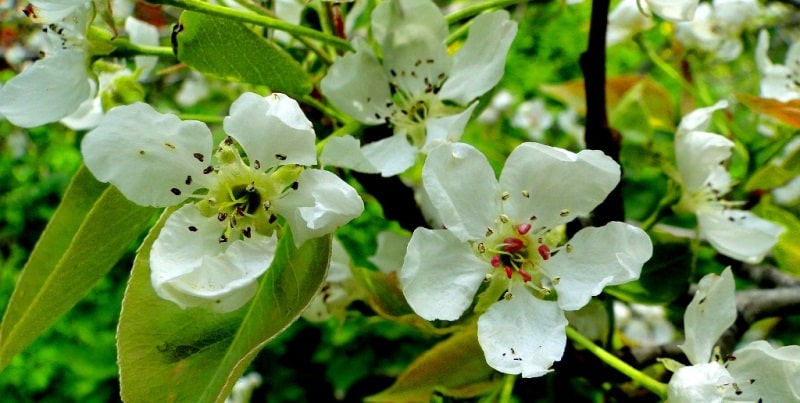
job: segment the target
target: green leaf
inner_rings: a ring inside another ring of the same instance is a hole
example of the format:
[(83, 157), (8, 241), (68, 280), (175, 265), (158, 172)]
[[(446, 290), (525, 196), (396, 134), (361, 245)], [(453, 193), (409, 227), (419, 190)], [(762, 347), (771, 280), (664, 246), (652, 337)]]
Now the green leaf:
[(797, 148), (784, 158), (781, 164), (766, 163), (761, 167), (750, 177), (745, 186), (745, 191), (751, 192), (755, 190), (768, 190), (783, 186), (800, 174), (800, 148)]
[(132, 402), (155, 401), (220, 402), (225, 400), (235, 382), (260, 350), (298, 318), (320, 288), (326, 276), (331, 250), (331, 236), (308, 240), (296, 250), (290, 231), (285, 233), (279, 243), (277, 253), (270, 267), (262, 278), (258, 292), (251, 302), (236, 311), (224, 314), (214, 313), (203, 308), (182, 309), (173, 303), (157, 297), (150, 283), (149, 255), (152, 245), (171, 211), (169, 209), (149, 233), (136, 258), (131, 278), (124, 297), (118, 332), (118, 360), (120, 368), (121, 393), (123, 400)]
[(112, 186), (98, 182), (83, 165), (75, 174), (60, 204), (41, 236), (21, 274), (0, 326), (0, 368), (4, 368), (14, 356), (21, 351), (79, 301), (98, 280), (102, 278), (127, 250), (149, 223), (156, 210), (136, 205), (129, 201)]
[(494, 377), (495, 371), (487, 364), (482, 350), (477, 339), (477, 328), (473, 326), (465, 331), (457, 333), (436, 345), (416, 359), (396, 381), (391, 387), (366, 399), (370, 402), (388, 402), (429, 401), (433, 392), (437, 392), (457, 398), (466, 398), (481, 395), (496, 387), (498, 378)]
[(644, 264), (640, 278), (636, 281), (605, 288), (605, 292), (625, 301), (649, 304), (665, 304), (674, 300), (688, 289), (692, 264), (692, 255), (690, 245), (688, 241), (663, 232), (653, 231), (650, 233), (654, 246), (654, 252), (652, 258)]
[(760, 217), (783, 226), (786, 230), (780, 236), (777, 243), (773, 249), (773, 254), (779, 265), (783, 270), (796, 276), (800, 276), (800, 219), (791, 213), (777, 206), (762, 202), (757, 205), (752, 211)]
[(178, 60), (203, 73), (226, 80), (268, 86), (272, 91), (285, 93), (297, 97), (308, 94), (312, 88), (311, 80), (300, 64), (278, 46), (262, 37), (241, 23), (192, 11), (184, 11), (172, 38)]

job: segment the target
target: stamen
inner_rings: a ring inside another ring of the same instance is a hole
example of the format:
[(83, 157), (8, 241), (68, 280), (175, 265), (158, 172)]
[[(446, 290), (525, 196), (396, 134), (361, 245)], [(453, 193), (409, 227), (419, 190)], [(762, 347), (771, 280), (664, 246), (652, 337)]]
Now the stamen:
[(521, 269), (518, 270), (518, 271), (523, 279), (524, 282), (526, 283), (531, 281), (532, 277), (530, 274)]
[(204, 155), (200, 153), (194, 153), (193, 156), (200, 162), (204, 162)]
[(549, 259), (551, 255), (549, 247), (545, 244), (541, 244), (537, 249), (539, 253), (543, 260), (547, 260)]
[(170, 191), (175, 195), (181, 195), (181, 193), (180, 189), (176, 188), (171, 188)]
[(499, 255), (493, 255), (490, 261), (491, 265), (496, 268), (500, 266), (501, 262), (501, 259)]
[(511, 279), (513, 274), (513, 270), (512, 268), (508, 266), (504, 266), (505, 271), (508, 278)]
[(504, 201), (509, 199), (510, 197), (510, 193), (506, 191), (501, 194), (501, 200), (503, 200)]
[(521, 251), (524, 247), (524, 243), (521, 239), (513, 237), (504, 238), (503, 242), (504, 246), (504, 250), (510, 252), (517, 252)]
[(560, 215), (561, 217), (565, 217), (569, 215), (570, 213), (571, 212), (567, 209), (563, 209), (562, 211), (561, 209)]
[(532, 226), (528, 223), (521, 223), (523, 224), (519, 224), (516, 226), (517, 232), (518, 234), (523, 235), (527, 234), (530, 230)]

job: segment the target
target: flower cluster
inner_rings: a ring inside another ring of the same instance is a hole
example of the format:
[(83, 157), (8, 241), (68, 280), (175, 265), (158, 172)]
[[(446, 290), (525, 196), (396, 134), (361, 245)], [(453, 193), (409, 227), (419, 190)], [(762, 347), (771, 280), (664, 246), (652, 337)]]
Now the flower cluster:
[[(294, 100), (280, 93), (264, 97), (253, 93), (244, 93), (232, 104), (230, 114), (224, 121), (224, 128), (229, 137), (224, 139), (213, 154), (212, 136), (207, 126), (198, 121), (182, 121), (175, 116), (158, 113), (150, 105), (139, 103), (112, 109), (82, 141), (82, 150), (86, 165), (99, 180), (112, 183), (128, 198), (138, 204), (157, 207), (180, 206), (167, 220), (152, 248), (150, 261), (153, 285), (158, 295), (183, 307), (204, 306), (223, 312), (235, 310), (247, 302), (256, 292), (256, 279), (269, 267), (275, 252), (280, 216), (290, 226), (297, 246), (308, 239), (330, 233), (363, 212), (363, 202), (355, 190), (334, 174), (324, 170), (303, 168), (316, 164), (314, 129)], [(247, 160), (241, 157), (236, 144), (244, 150)], [(194, 202), (181, 205), (187, 198)]]

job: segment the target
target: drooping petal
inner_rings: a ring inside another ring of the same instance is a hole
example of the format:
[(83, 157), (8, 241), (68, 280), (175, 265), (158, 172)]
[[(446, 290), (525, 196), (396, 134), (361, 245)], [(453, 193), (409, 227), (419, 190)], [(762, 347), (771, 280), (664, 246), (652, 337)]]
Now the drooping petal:
[(712, 362), (697, 365), (682, 367), (675, 372), (670, 380), (668, 387), (668, 399), (670, 403), (695, 403), (699, 402), (710, 403), (722, 403), (726, 390), (730, 388), (734, 380), (725, 368), (716, 362)]
[(377, 237), (377, 249), (374, 255), (367, 259), (377, 266), (381, 272), (388, 273), (399, 271), (403, 264), (410, 238), (408, 235), (390, 231), (381, 231)]
[(419, 316), (427, 320), (457, 320), (470, 305), (477, 291), (491, 267), (477, 257), (470, 246), (458, 239), (448, 230), (431, 230), (424, 228), (417, 228), (412, 235), (402, 267), (398, 273), (403, 292), (409, 304)]
[(483, 237), (488, 227), (501, 212), (499, 204), (500, 198), (494, 173), (485, 156), (473, 146), (462, 143), (444, 143), (429, 152), (423, 171), (423, 182), (426, 190), (443, 223), (450, 232), (462, 241), (475, 240)]
[(418, 152), (417, 148), (410, 144), (406, 136), (402, 132), (389, 137), (366, 145), (362, 147), (362, 151), (371, 164), (376, 167), (383, 177), (387, 177), (396, 175), (404, 172), (416, 162)]
[(379, 171), (367, 158), (362, 150), (359, 140), (350, 135), (338, 137), (334, 137), (329, 140), (325, 146), (319, 158), (321, 166), (334, 166), (354, 170), (358, 172), (369, 173), (378, 173)]
[(448, 35), (448, 27), (444, 17), (438, 6), (429, 0), (393, 0), (380, 3), (371, 14), (371, 27), (375, 38), (378, 43), (383, 44), (391, 33), (396, 32), (399, 26), (413, 24), (429, 31), (439, 42), (444, 43)]
[(360, 122), (373, 125), (385, 123), (385, 119), (390, 114), (386, 104), (392, 100), (389, 84), (389, 80), (374, 53), (363, 40), (355, 40), (353, 44), (356, 53), (347, 53), (339, 59), (330, 67), (326, 76), (321, 80), (320, 87), (323, 94), (338, 108)]
[(578, 232), (568, 243), (569, 246), (562, 249), (548, 261), (543, 262), (543, 270), (553, 282), (558, 294), (558, 304), (563, 310), (571, 311), (579, 309), (587, 304), (592, 296), (596, 296), (608, 285), (617, 285), (637, 279), (640, 275), (642, 266), (652, 255), (652, 243), (648, 235), (640, 228), (621, 222), (611, 222), (602, 227), (587, 227)]
[(58, 51), (38, 61), (0, 87), (0, 115), (4, 116), (13, 124), (22, 127), (32, 127), (57, 121), (75, 111), (90, 95), (89, 75), (86, 64), (87, 56), (85, 49), (71, 48)]
[(86, 165), (99, 181), (112, 183), (130, 200), (141, 205), (160, 207), (178, 204), (197, 189), (208, 188), (214, 183), (214, 174), (210, 168), (212, 144), (211, 132), (206, 125), (198, 121), (182, 121), (176, 116), (157, 112), (149, 104), (138, 103), (111, 109), (101, 120), (98, 127), (88, 133), (82, 141), (81, 150)]
[(695, 11), (698, 5), (698, 0), (646, 0), (651, 11), (655, 14), (669, 21), (690, 21), (694, 17)]
[(426, 119), (426, 139), (425, 143), (421, 149), (422, 153), (426, 153), (443, 142), (455, 142), (459, 140), (463, 134), (465, 128), (474, 110), (477, 106), (479, 102), (474, 102), (463, 111), (459, 113), (438, 118), (432, 118)]
[[(159, 46), (159, 35), (156, 27), (146, 22), (137, 19), (133, 17), (128, 17), (125, 21), (125, 29), (129, 36), (131, 42), (138, 45), (151, 46)], [(142, 81), (146, 80), (158, 61), (157, 56), (135, 56), (134, 59), (135, 64), (140, 73), (138, 80)]]
[(276, 93), (263, 97), (254, 93), (244, 93), (231, 105), (230, 114), (222, 121), (225, 132), (240, 144), (253, 166), (255, 160), (259, 160), (262, 169), (287, 164), (316, 165), (315, 135), (312, 123), (308, 120), (296, 101), (284, 94)]
[(484, 352), (488, 364), (498, 371), (509, 374), (520, 374), (525, 378), (542, 376), (548, 373), (553, 363), (562, 357), (566, 344), (565, 329), (568, 323), (563, 312), (555, 302), (536, 299), (521, 282), (515, 282), (510, 289), (512, 296), (510, 300), (505, 298), (493, 304), (478, 320), (478, 340)]
[(716, 250), (725, 255), (747, 263), (759, 263), (777, 242), (779, 236), (786, 230), (781, 226), (763, 219), (748, 211), (729, 209), (713, 206), (708, 206), (697, 212), (698, 225), (701, 238), (707, 239)]
[(295, 243), (298, 246), (308, 239), (328, 234), (361, 214), (365, 208), (362, 200), (354, 188), (332, 173), (324, 170), (314, 169), (305, 169), (297, 179), (298, 186), (296, 190), (289, 190), (285, 196), (273, 202), (274, 209), (286, 219), (292, 229)]
[(733, 353), (735, 360), (728, 360), (727, 369), (736, 381), (742, 393), (735, 396), (738, 401), (786, 402), (795, 401), (800, 401), (800, 346), (795, 345), (775, 348), (763, 340), (758, 340)]
[(98, 95), (98, 83), (89, 78), (90, 92), (89, 97), (81, 103), (75, 111), (61, 119), (60, 122), (71, 129), (76, 130), (88, 130), (97, 126), (103, 114), (101, 99)]
[(724, 100), (721, 100), (711, 106), (697, 109), (689, 113), (683, 117), (676, 132), (677, 137), (689, 132), (700, 131), (706, 131), (711, 123), (713, 111), (723, 109), (728, 107), (728, 102)]
[(152, 285), (160, 297), (174, 302), (183, 308), (202, 306), (218, 312), (230, 312), (244, 305), (254, 296), (257, 289), (256, 280), (267, 270), (275, 254), (277, 240), (274, 235), (269, 237), (255, 233), (249, 238), (225, 242), (218, 242), (226, 224), (213, 217), (203, 217), (194, 205), (188, 203), (172, 214), (168, 219), (152, 247), (150, 259)]
[(793, 43), (786, 54), (787, 65), (773, 64), (768, 55), (769, 45), (769, 35), (766, 30), (762, 30), (759, 34), (755, 55), (756, 63), (761, 76), (760, 85), (760, 96), (767, 98), (776, 99), (783, 102), (795, 99), (800, 98), (800, 88), (794, 84), (793, 80), (797, 75), (795, 71), (790, 67), (794, 61), (800, 59), (800, 42)]
[(442, 87), (439, 93), (441, 98), (451, 100), (461, 105), (465, 105), (488, 91), (495, 86), (503, 75), (507, 53), (517, 32), (517, 23), (509, 19), (508, 11), (500, 10), (495, 12), (480, 15), (474, 19), (466, 41), (454, 56), (453, 63), (448, 79)]
[(692, 364), (701, 364), (710, 362), (714, 345), (725, 330), (733, 324), (737, 316), (735, 300), (735, 286), (733, 276), (730, 268), (726, 268), (720, 276), (713, 274), (706, 275), (699, 283), (697, 292), (686, 309), (684, 317), (684, 324), (686, 341), (683, 345), (679, 346)]
[[(706, 132), (692, 131), (676, 137), (674, 142), (676, 163), (679, 171), (684, 189), (690, 192), (698, 191), (707, 186), (713, 186), (721, 196), (723, 190), (727, 192), (729, 180), (719, 180), (727, 176), (726, 171), (721, 164), (730, 158), (735, 143), (720, 135)], [(715, 179), (714, 183), (708, 183), (711, 178)]]
[[(566, 150), (536, 143), (523, 143), (514, 150), (508, 158), (500, 176), (500, 191), (509, 192), (510, 196), (504, 205), (504, 211), (513, 221), (524, 222), (535, 216), (535, 227), (544, 226), (550, 228), (559, 224), (568, 222), (578, 216), (587, 214), (603, 201), (619, 181), (620, 169), (618, 164), (599, 150), (584, 150), (577, 154)], [(525, 198), (524, 193), (530, 196)]]

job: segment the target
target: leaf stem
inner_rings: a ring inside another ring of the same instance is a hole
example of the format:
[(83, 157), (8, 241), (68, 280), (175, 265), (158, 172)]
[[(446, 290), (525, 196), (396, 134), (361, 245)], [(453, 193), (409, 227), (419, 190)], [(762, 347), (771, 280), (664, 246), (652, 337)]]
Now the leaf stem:
[(110, 44), (117, 48), (111, 54), (112, 56), (123, 57), (142, 55), (165, 57), (176, 57), (170, 47), (152, 46), (139, 45), (129, 41), (128, 39), (120, 38), (114, 38), (112, 34), (96, 26), (90, 26), (89, 35), (91, 38), (101, 40)]
[(681, 190), (679, 185), (673, 180), (669, 180), (667, 191), (663, 198), (661, 199), (656, 207), (641, 225), (641, 229), (647, 232), (649, 232), (660, 220), (668, 215), (672, 206), (680, 200), (681, 196)]
[(294, 36), (311, 38), (330, 45), (342, 50), (352, 50), (351, 45), (346, 41), (340, 38), (309, 28), (288, 23), (279, 19), (257, 14), (252, 12), (239, 10), (204, 2), (199, 0), (150, 0), (149, 3), (170, 5), (189, 10), (242, 22), (249, 23), (264, 27), (271, 28), (287, 32)]
[(316, 147), (317, 155), (321, 154), (322, 151), (329, 140), (335, 137), (339, 137), (356, 132), (362, 127), (362, 123), (354, 120), (352, 120), (347, 122), (341, 127), (323, 139), (317, 142)]
[(512, 402), (512, 395), (515, 382), (518, 375), (506, 374), (503, 379), (502, 389), (500, 395), (498, 399), (498, 403), (508, 403)]
[(489, 1), (484, 1), (474, 5), (463, 8), (450, 14), (445, 17), (448, 24), (452, 24), (464, 19), (474, 16), (486, 10), (497, 9), (530, 1), (531, 0), (493, 0)]
[(663, 383), (659, 382), (626, 363), (617, 357), (595, 344), (572, 328), (567, 326), (566, 333), (571, 340), (585, 348), (604, 362), (621, 373), (629, 377), (634, 381), (638, 383), (657, 395), (662, 399), (666, 398), (667, 392), (667, 385)]

